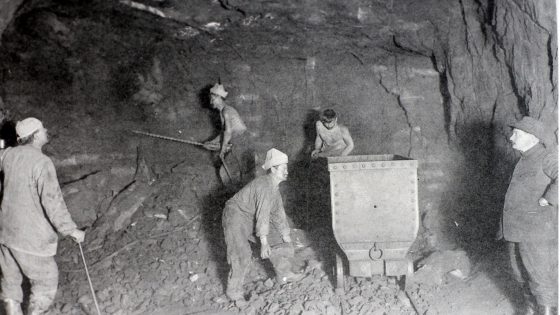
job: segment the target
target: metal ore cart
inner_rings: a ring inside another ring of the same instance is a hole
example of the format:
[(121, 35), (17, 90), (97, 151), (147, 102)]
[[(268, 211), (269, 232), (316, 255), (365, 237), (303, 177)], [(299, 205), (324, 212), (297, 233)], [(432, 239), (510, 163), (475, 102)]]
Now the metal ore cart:
[[(362, 155), (358, 156), (327, 157), (329, 171), (332, 218), (332, 226), (335, 238), (347, 259), (349, 276), (358, 277), (370, 277), (374, 275), (401, 276), (413, 273), (413, 263), (405, 257), (417, 235), (419, 224), (417, 177), (417, 161), (396, 155)], [(343, 254), (336, 254), (335, 275), (337, 288), (343, 288), (344, 276)]]

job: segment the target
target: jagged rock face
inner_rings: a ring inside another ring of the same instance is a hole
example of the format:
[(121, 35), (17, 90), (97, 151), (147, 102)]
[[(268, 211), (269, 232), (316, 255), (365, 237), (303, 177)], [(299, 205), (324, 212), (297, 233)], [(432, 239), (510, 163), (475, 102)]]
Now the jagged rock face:
[[(295, 165), (306, 159), (313, 140), (313, 123), (319, 109), (334, 108), (340, 115), (340, 123), (349, 127), (356, 144), (355, 154), (398, 154), (419, 160), (420, 207), (423, 220), (422, 238), (426, 247), (449, 247), (493, 234), (499, 215), (501, 203), (515, 156), (507, 141), (510, 132), (507, 122), (519, 114), (536, 116), (556, 129), (557, 69), (556, 40), (553, 1), (478, 1), (474, 0), (386, 1), (236, 1), (146, 1), (141, 4), (125, 0), (113, 5), (93, 2), (80, 9), (59, 3), (35, 9), (27, 7), (5, 35), (0, 54), (5, 62), (0, 95), (17, 118), (29, 115), (41, 116), (58, 134), (49, 151), (60, 161), (74, 154), (121, 153), (132, 157), (139, 144), (153, 168), (179, 160), (183, 151), (170, 144), (133, 138), (126, 129), (148, 129), (168, 135), (201, 140), (214, 134), (210, 110), (203, 106), (207, 86), (220, 80), (230, 92), (227, 102), (239, 110), (264, 151), (272, 145), (287, 152)], [(292, 183), (297, 187), (308, 174), (296, 167)]]
[(554, 1), (516, 1), (497, 2), (493, 13), (495, 19), (494, 30), (498, 47), (504, 50), (504, 57), (503, 61), (506, 66), (511, 77), (513, 92), (518, 100), (517, 104), (521, 113), (530, 115), (541, 119), (556, 126), (557, 112), (557, 95), (556, 91), (557, 81), (557, 43), (555, 5)]
[(4, 1), (0, 1), (0, 35), (2, 34), (12, 19), (14, 14), (23, 1), (24, 0), (2, 0)]
[[(428, 213), (436, 222), (442, 218), (462, 218), (463, 222), (470, 222), (474, 218), (496, 218), (496, 211), (500, 211), (501, 199), (509, 177), (513, 156), (507, 140), (510, 133), (509, 122), (522, 115), (530, 115), (545, 121), (550, 128), (551, 137), (557, 128), (557, 107), (556, 74), (557, 64), (554, 16), (551, 10), (554, 6), (553, 1), (534, 3), (530, 1), (498, 1), (494, 2), (458, 1), (448, 3), (446, 16), (435, 13), (425, 17), (427, 22), (422, 29), (396, 34), (395, 41), (398, 45), (415, 53), (431, 57), (439, 74), (445, 114), (445, 127), (451, 146), (459, 150), (463, 162), (450, 167), (457, 174), (453, 186), (458, 187), (460, 201), (438, 208), (443, 214), (439, 216)], [(454, 210), (462, 202), (466, 202), (466, 209)], [(428, 218), (424, 223), (428, 225), (433, 222)], [(458, 228), (461, 222), (453, 219)], [(552, 145), (556, 140), (549, 140)]]

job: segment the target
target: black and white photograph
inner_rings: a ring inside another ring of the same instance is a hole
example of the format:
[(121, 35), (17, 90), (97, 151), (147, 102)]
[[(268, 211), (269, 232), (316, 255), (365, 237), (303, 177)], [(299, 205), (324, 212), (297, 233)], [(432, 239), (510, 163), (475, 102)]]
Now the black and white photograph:
[(0, 0), (0, 315), (554, 315), (558, 315), (558, 31), (559, 0)]

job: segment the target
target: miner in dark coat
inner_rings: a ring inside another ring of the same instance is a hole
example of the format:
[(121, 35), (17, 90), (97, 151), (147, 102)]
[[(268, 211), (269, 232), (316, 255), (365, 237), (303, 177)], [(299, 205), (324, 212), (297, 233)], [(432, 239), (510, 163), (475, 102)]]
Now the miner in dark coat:
[(502, 221), (502, 232), (505, 240), (515, 243), (518, 248), (521, 264), (527, 272), (530, 291), (536, 300), (540, 314), (553, 314), (557, 306), (557, 268), (558, 264), (557, 241), (558, 220), (557, 149), (555, 145), (546, 145), (548, 137), (543, 123), (534, 118), (526, 116), (511, 125), (513, 133), (510, 139), (513, 148), (521, 152), (521, 156), (515, 168), (505, 197)]

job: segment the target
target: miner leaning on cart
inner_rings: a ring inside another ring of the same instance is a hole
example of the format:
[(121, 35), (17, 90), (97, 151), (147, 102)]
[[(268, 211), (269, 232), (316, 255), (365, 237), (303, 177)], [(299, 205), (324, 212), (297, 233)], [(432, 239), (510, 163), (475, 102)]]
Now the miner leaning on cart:
[(558, 218), (557, 149), (555, 144), (547, 144), (548, 136), (542, 123), (534, 118), (528, 116), (513, 124), (513, 134), (510, 139), (514, 149), (521, 152), (521, 157), (514, 170), (505, 198), (502, 221), (502, 234), (507, 241), (514, 242), (518, 247), (523, 267), (528, 271), (530, 291), (536, 299), (540, 309), (537, 314), (553, 314), (553, 309), (557, 307), (558, 294), (557, 289), (558, 285), (557, 278), (558, 263), (557, 242)]
[(346, 156), (350, 154), (354, 148), (354, 143), (348, 128), (343, 125), (338, 123), (338, 115), (333, 109), (327, 109), (322, 112), (320, 119), (315, 123), (316, 131), (316, 137), (314, 145), (314, 149), (311, 154), (311, 158), (314, 159), (321, 157), (340, 156)]
[(58, 182), (55, 169), (51, 159), (42, 153), (42, 146), (48, 142), (47, 131), (39, 120), (31, 117), (16, 123), (19, 146), (4, 149), (0, 156), (0, 168), (4, 174), (3, 197), (0, 213), (0, 266), (2, 274), (0, 298), (4, 301), (7, 315), (22, 314), (20, 303), (23, 299), (22, 284), (22, 273), (31, 281), (31, 291), (28, 314), (44, 314), (53, 302), (57, 289), (58, 281), (58, 270), (54, 257), (56, 253), (58, 240), (57, 231), (63, 235), (70, 236), (78, 242), (83, 242), (84, 232), (77, 229), (66, 207)]
[[(252, 253), (249, 241), (254, 240), (253, 233), (259, 238), (261, 247), (260, 256), (264, 259), (269, 258), (272, 263), (276, 273), (277, 280), (282, 283), (298, 280), (301, 275), (292, 273), (290, 259), (294, 254), (291, 242), (290, 231), (278, 186), (287, 179), (288, 173), (287, 165), (288, 161), (287, 155), (276, 149), (270, 149), (267, 153), (263, 168), (269, 172), (253, 180), (227, 201), (222, 217), (227, 253), (227, 259), (230, 266), (226, 292), (227, 296), (233, 300), (243, 300), (243, 281), (251, 262)], [(279, 235), (281, 235), (283, 243), (279, 241)], [(278, 242), (272, 240), (278, 237)]]

